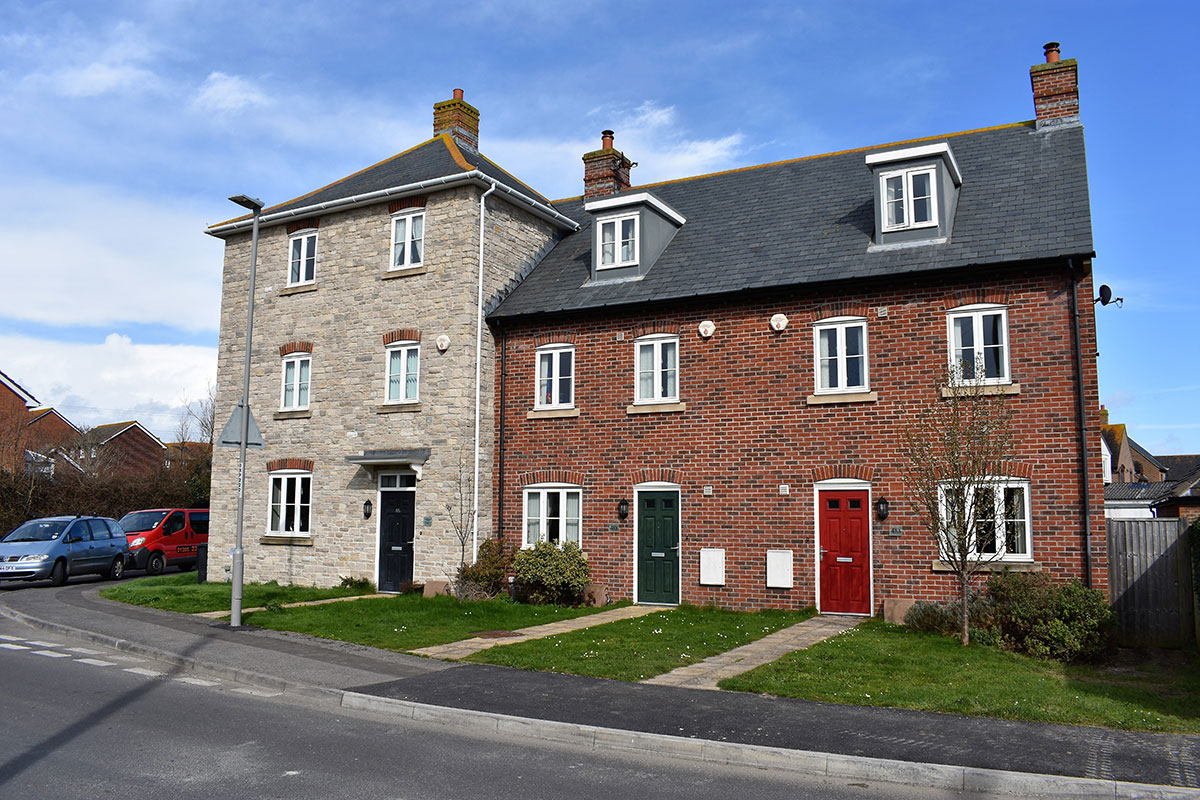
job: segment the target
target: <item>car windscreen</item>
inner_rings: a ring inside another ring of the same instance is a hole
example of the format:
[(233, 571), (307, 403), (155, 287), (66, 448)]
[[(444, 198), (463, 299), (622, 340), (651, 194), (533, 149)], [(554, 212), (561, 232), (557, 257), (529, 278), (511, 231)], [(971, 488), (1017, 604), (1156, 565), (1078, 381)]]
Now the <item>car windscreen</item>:
[(23, 524), (3, 538), (3, 542), (48, 541), (56, 540), (70, 522), (70, 520), (32, 520)]
[(153, 529), (161, 522), (168, 512), (164, 511), (142, 511), (140, 512), (132, 512), (122, 517), (119, 524), (122, 529), (127, 533), (145, 532)]

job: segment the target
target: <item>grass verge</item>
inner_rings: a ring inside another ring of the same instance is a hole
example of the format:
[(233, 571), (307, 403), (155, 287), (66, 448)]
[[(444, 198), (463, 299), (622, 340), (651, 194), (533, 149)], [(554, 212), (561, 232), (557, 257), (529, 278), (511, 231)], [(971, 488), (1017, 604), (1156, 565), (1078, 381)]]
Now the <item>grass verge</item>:
[(416, 593), (389, 597), (365, 599), (353, 602), (251, 613), (245, 618), (249, 624), (393, 650), (404, 651), (466, 639), (481, 631), (510, 630), (591, 614), (603, 609), (516, 604), (503, 600), (460, 602), (448, 596), (425, 598)]
[(1018, 720), (1091, 725), (1143, 731), (1200, 732), (1200, 660), (1195, 651), (1124, 651), (1111, 662), (1095, 665), (1070, 665), (1040, 660), (988, 646), (961, 647), (955, 638), (918, 632), (872, 619), (847, 632), (749, 672), (720, 682), (720, 688), (847, 704), (907, 708)]
[[(195, 572), (181, 573), (136, 579), (104, 588), (100, 592), (101, 596), (115, 601), (185, 613), (195, 613), (230, 609), (231, 600), (231, 584), (213, 582), (198, 584)], [(246, 583), (243, 588), (243, 608), (263, 606), (270, 602), (288, 603), (364, 594), (366, 590), (337, 587), (328, 588), (282, 585), (271, 583)]]
[(542, 639), (495, 647), (472, 655), (467, 660), (526, 669), (568, 673), (629, 681), (639, 681), (735, 648), (814, 615), (813, 609), (796, 612), (769, 610), (757, 612), (737, 612), (708, 607), (685, 606), (666, 611)]

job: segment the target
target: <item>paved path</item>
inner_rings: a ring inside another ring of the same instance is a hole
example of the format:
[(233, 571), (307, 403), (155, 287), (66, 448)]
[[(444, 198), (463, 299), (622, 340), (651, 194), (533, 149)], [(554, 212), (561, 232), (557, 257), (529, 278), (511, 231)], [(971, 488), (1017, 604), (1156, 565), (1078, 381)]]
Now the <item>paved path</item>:
[(631, 605), (580, 617), (533, 626), (513, 631), (513, 635), (500, 638), (475, 638), (413, 650), (412, 653), (442, 659), (457, 660), (488, 648), (556, 635), (621, 620), (635, 618), (663, 611), (666, 607), (637, 605)]
[(751, 643), (642, 681), (646, 684), (713, 690), (717, 690), (719, 681), (748, 671), (763, 664), (772, 662), (794, 650), (806, 648), (855, 626), (862, 621), (863, 617), (833, 616), (824, 615), (814, 617), (770, 634)]
[[(330, 603), (387, 597), (394, 596), (387, 594), (370, 594), (366, 595), (354, 595), (282, 604), (282, 608), (288, 608), (321, 605)], [(206, 612), (197, 612), (193, 616), (209, 619), (220, 619), (230, 616), (230, 610), (218, 610)], [(266, 610), (265, 607), (242, 608), (243, 614), (262, 611)]]

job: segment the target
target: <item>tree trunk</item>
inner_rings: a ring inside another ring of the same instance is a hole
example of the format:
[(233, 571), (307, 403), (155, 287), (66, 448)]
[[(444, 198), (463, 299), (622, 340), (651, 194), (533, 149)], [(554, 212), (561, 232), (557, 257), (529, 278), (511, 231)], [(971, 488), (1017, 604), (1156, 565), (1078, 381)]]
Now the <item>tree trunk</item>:
[(965, 647), (969, 644), (969, 609), (970, 589), (969, 576), (964, 572), (960, 577), (960, 602), (961, 606), (960, 621), (960, 637), (961, 645)]

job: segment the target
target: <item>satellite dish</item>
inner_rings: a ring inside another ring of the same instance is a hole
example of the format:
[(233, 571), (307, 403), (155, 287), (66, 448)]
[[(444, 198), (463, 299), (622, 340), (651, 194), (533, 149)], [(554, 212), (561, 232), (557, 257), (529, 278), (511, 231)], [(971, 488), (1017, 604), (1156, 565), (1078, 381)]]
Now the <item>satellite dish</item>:
[(1112, 300), (1112, 289), (1106, 284), (1102, 284), (1099, 289), (1099, 297), (1098, 299), (1102, 306), (1107, 306)]

